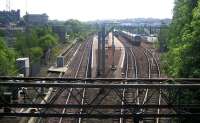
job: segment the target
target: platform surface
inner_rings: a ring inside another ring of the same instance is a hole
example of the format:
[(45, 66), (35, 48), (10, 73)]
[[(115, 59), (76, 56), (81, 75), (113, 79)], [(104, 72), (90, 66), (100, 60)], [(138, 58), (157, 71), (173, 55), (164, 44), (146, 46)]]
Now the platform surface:
[(53, 66), (48, 69), (49, 72), (63, 72), (63, 73), (67, 71), (68, 68), (66, 67), (58, 67), (58, 68)]
[[(118, 38), (114, 37), (114, 43), (115, 47), (118, 47), (115, 49), (115, 53), (118, 49), (120, 52), (120, 58), (119, 59), (115, 59), (115, 62), (119, 63), (116, 65), (116, 69), (113, 74), (113, 77), (121, 77), (121, 75), (122, 71), (121, 71), (123, 67), (124, 63), (125, 55), (125, 50), (124, 46)], [(109, 33), (108, 43), (108, 47), (112, 47), (112, 33)], [(115, 55), (117, 55), (116, 53)]]

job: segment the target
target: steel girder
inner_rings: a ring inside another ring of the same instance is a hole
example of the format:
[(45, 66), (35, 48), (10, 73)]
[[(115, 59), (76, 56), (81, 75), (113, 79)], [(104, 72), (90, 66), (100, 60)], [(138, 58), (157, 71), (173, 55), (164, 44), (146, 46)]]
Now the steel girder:
[[(12, 112), (6, 112), (0, 111), (0, 116), (8, 116), (31, 117), (59, 117), (82, 118), (126, 118), (153, 118), (157, 117), (161, 118), (183, 117), (187, 118), (188, 117), (198, 118), (200, 116), (200, 112), (193, 113), (188, 111), (193, 109), (198, 110), (200, 109), (200, 104), (196, 104), (191, 101), (186, 104), (179, 101), (185, 90), (196, 89), (200, 89), (199, 79), (88, 79), (90, 78), (85, 79), (49, 78), (32, 78), (0, 77), (0, 81), (1, 80), (5, 81), (0, 83), (0, 87), (2, 87), (7, 91), (13, 91), (12, 89), (18, 90), (22, 88), (26, 87), (28, 91), (24, 92), (24, 98), (16, 103), (16, 101), (9, 102), (1, 96), (0, 101), (0, 107), (5, 108), (3, 109), (9, 108)], [(133, 97), (126, 96), (124, 99), (121, 91), (126, 88), (128, 93), (134, 93), (134, 89), (139, 89), (140, 95), (133, 96), (134, 94), (130, 95)], [(58, 101), (59, 97), (65, 98), (69, 93), (71, 88), (73, 88), (70, 99), (72, 103), (66, 104), (61, 101)], [(144, 97), (143, 91), (147, 89), (151, 92), (144, 101), (140, 101), (140, 104), (135, 104), (137, 96), (142, 100)], [(155, 99), (160, 92), (163, 98), (162, 100), (162, 104), (160, 105), (152, 103), (151, 100)], [(82, 92), (85, 87), (88, 100), (86, 104), (81, 104)], [(46, 99), (45, 98), (46, 93), (48, 92), (49, 88), (53, 88), (50, 98)], [(67, 110), (73, 110), (74, 112), (59, 113), (58, 109), (61, 109), (64, 108)], [(161, 112), (160, 114), (153, 112), (148, 113), (147, 110), (155, 110), (160, 108)], [(123, 81), (128, 81), (133, 83), (129, 84), (119, 84)], [(44, 81), (45, 79), (46, 83), (40, 84), (34, 82), (36, 81)], [(35, 109), (35, 112), (25, 112), (29, 109)], [(80, 109), (84, 109), (80, 115), (79, 111)], [(117, 111), (123, 109), (123, 114)], [(20, 113), (18, 109), (25, 109)], [(135, 82), (141, 82), (141, 84), (134, 84)], [(159, 83), (165, 81), (164, 85)], [(177, 84), (168, 84), (173, 82)], [(121, 105), (121, 102), (124, 102), (124, 105)], [(87, 84), (83, 83), (88, 80)], [(41, 88), (45, 90), (41, 92)], [(132, 102), (129, 101), (131, 97)], [(13, 81), (5, 82), (9, 80)], [(110, 82), (114, 82), (111, 85)]]

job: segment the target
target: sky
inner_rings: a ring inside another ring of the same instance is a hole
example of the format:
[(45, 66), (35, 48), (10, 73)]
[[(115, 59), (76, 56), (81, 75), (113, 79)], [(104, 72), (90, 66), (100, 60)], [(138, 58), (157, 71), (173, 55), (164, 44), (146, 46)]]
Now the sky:
[[(117, 19), (138, 18), (161, 18), (159, 19), (168, 18), (172, 18), (172, 12), (174, 5), (174, 0), (10, 0), (11, 4), (10, 5), (11, 9), (20, 9), (22, 14), (23, 15), (24, 15), (26, 11), (31, 14), (36, 14), (47, 13), (47, 14), (51, 20), (57, 19), (58, 20), (77, 19), (82, 21), (112, 19)], [(6, 0), (0, 0), (0, 10), (5, 10), (6, 8)]]

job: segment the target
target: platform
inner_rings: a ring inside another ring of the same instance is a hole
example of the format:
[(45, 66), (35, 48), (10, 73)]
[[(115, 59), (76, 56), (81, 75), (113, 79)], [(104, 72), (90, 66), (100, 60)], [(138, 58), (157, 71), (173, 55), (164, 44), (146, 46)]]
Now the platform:
[(96, 34), (93, 39), (92, 52), (92, 62), (91, 66), (92, 70), (92, 78), (95, 78), (96, 77), (97, 69), (97, 55), (96, 55), (98, 51), (98, 37)]
[[(121, 75), (122, 71), (121, 71), (123, 67), (124, 63), (125, 55), (125, 50), (124, 45), (117, 39), (119, 38), (114, 37), (114, 43), (115, 47), (119, 47), (115, 49), (115, 54), (114, 58), (115, 56), (114, 60), (116, 68), (113, 72), (112, 75), (112, 77), (122, 77)], [(110, 48), (108, 47), (112, 48), (112, 33), (109, 33), (108, 42), (107, 47)], [(112, 50), (108, 55), (108, 61), (112, 61)], [(110, 63), (108, 62), (111, 69), (112, 63)]]
[(66, 72), (68, 68), (66, 67), (62, 67), (56, 68), (58, 67), (51, 66), (48, 70), (48, 72), (57, 72), (62, 73)]
[[(125, 49), (123, 44), (115, 37), (114, 36), (114, 41), (115, 47), (118, 47), (115, 49), (114, 62), (116, 69), (112, 70), (111, 68), (112, 68), (113, 59), (112, 52), (112, 33), (109, 33), (108, 38), (108, 42), (106, 44), (106, 69), (105, 71), (106, 77), (111, 77), (115, 78), (117, 77), (121, 77), (121, 71), (123, 67), (125, 56)], [(93, 39), (92, 56), (92, 66), (91, 64), (92, 72), (92, 78), (96, 78), (97, 69), (98, 53), (98, 37), (96, 34)]]

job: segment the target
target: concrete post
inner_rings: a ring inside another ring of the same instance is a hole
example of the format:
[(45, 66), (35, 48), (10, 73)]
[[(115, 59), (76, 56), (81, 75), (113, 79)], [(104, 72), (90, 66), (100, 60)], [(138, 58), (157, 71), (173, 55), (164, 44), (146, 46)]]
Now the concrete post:
[(101, 32), (98, 32), (98, 55), (97, 68), (97, 75), (98, 77), (101, 73)]
[(105, 72), (105, 59), (106, 61), (105, 55), (106, 57), (105, 50), (105, 25), (103, 25), (102, 28), (102, 41), (101, 39), (102, 43), (102, 60), (101, 58), (102, 66), (102, 73), (104, 76)]

